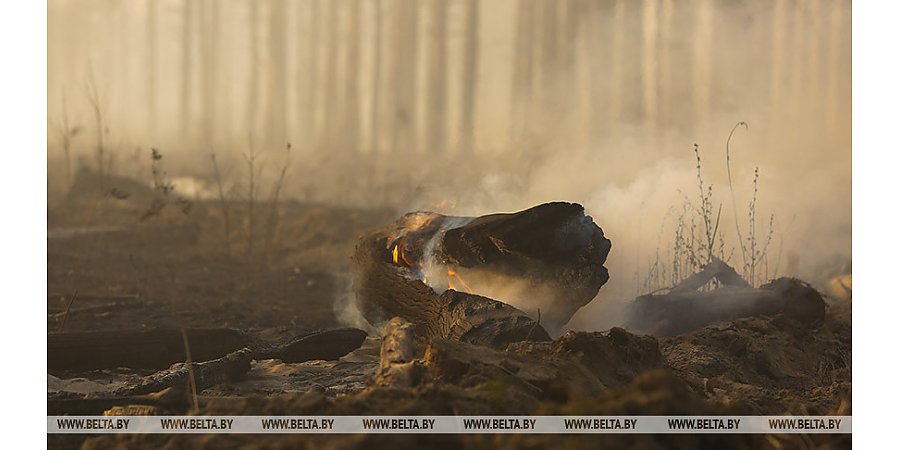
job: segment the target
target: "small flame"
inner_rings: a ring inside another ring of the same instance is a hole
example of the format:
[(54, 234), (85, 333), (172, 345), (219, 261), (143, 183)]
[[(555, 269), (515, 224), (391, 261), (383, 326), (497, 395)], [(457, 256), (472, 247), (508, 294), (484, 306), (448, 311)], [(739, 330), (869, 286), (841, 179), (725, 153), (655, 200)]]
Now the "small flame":
[(392, 260), (395, 265), (399, 265), (398, 253), (399, 255), (398, 245), (394, 245), (392, 252)]
[(449, 199), (444, 199), (435, 203), (433, 206), (437, 211), (444, 210), (450, 210), (455, 209), (456, 205), (456, 201)]
[(472, 292), (472, 290), (458, 274), (451, 268), (447, 269), (448, 278), (447, 280), (449, 289), (460, 290), (454, 280), (463, 288), (462, 291), (467, 292)]

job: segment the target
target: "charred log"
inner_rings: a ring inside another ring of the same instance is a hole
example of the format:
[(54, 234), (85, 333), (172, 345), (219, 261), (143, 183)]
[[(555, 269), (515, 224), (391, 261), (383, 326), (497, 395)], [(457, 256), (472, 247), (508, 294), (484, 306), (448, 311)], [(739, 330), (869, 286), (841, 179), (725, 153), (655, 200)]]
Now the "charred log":
[(814, 324), (823, 318), (826, 312), (826, 305), (821, 295), (809, 285), (799, 280), (791, 278), (780, 278), (758, 288), (733, 286), (726, 286), (708, 291), (674, 291), (667, 294), (645, 295), (638, 297), (630, 304), (626, 319), (626, 328), (659, 336), (673, 336), (701, 328), (716, 322), (729, 321), (748, 316), (783, 314), (785, 317), (809, 324)]
[[(489, 215), (475, 218), (446, 216), (427, 212), (410, 213), (384, 228), (373, 231), (360, 239), (354, 255), (354, 285), (363, 315), (375, 326), (396, 315), (422, 326), (426, 336), (457, 339), (466, 334), (470, 336), (483, 332), (476, 340), (486, 342), (498, 339), (496, 343), (548, 336), (544, 327), (555, 331), (565, 325), (577, 310), (592, 300), (609, 277), (604, 264), (611, 246), (601, 230), (578, 204), (557, 202), (540, 205), (517, 213)], [(518, 298), (507, 298), (493, 294), (512, 284), (518, 285)], [(473, 326), (460, 328), (457, 322), (471, 315)], [(541, 323), (534, 335), (528, 334), (538, 316)], [(493, 300), (474, 294), (490, 295)], [(499, 320), (504, 314), (509, 320)]]
[(187, 385), (191, 376), (193, 376), (197, 391), (202, 391), (208, 388), (225, 382), (239, 379), (250, 370), (251, 352), (248, 347), (214, 360), (198, 363), (179, 363), (168, 369), (158, 372), (146, 377), (138, 384), (120, 389), (115, 392), (115, 396), (130, 396), (153, 393), (171, 387), (183, 387)]
[(359, 348), (365, 340), (367, 335), (365, 331), (352, 328), (343, 328), (339, 329), (329, 330), (307, 334), (294, 339), (285, 344), (262, 350), (254, 351), (254, 359), (278, 359), (287, 363), (294, 363), (315, 360), (335, 360)]

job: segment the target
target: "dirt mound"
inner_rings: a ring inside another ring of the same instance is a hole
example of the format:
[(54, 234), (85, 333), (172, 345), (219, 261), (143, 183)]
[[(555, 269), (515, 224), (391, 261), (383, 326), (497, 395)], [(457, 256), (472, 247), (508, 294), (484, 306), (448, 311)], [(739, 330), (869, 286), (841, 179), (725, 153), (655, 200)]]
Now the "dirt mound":
[(669, 366), (696, 390), (705, 391), (709, 398), (725, 403), (741, 405), (741, 410), (748, 414), (823, 414), (838, 407), (842, 401), (849, 398), (851, 383), (851, 330), (848, 313), (844, 309), (850, 304), (834, 306), (818, 325), (810, 326), (782, 315), (750, 317), (712, 326), (691, 333), (661, 340), (662, 351)]
[[(616, 328), (604, 333), (571, 332), (551, 342), (525, 342), (512, 344), (504, 350), (445, 340), (432, 341), (417, 360), (424, 367), (421, 379), (412, 387), (372, 386), (354, 394), (333, 396), (321, 390), (270, 397), (223, 398), (210, 400), (199, 414), (218, 415), (658, 415), (850, 414), (850, 324), (842, 304), (832, 308), (819, 325), (808, 328), (781, 315), (753, 317), (713, 326), (682, 336), (660, 340)], [(256, 448), (351, 449), (388, 445), (398, 449), (432, 448), (596, 448), (601, 445), (616, 448), (844, 448), (850, 445), (850, 436), (752, 435), (506, 435), (408, 436), (363, 435), (343, 436), (201, 436), (179, 435), (107, 436), (89, 439), (83, 448), (183, 448), (201, 446), (212, 448)]]

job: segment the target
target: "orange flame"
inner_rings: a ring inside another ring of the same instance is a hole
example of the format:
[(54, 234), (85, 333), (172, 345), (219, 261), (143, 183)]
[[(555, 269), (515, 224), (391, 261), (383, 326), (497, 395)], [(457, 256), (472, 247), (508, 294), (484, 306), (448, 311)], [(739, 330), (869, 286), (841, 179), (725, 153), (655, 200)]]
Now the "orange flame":
[(472, 292), (471, 288), (464, 281), (452, 268), (447, 268), (448, 278), (447, 280), (449, 289), (460, 290), (454, 280), (456, 280), (463, 289), (461, 290), (464, 292)]
[(411, 267), (413, 266), (412, 262), (408, 259), (405, 253), (405, 247), (401, 247), (400, 252), (400, 257), (406, 264), (406, 265)]
[(454, 209), (456, 206), (456, 201), (449, 199), (444, 199), (435, 203), (433, 206), (436, 210)]
[(396, 245), (393, 247), (392, 254), (392, 260), (394, 264), (399, 265), (398, 252), (398, 245)]

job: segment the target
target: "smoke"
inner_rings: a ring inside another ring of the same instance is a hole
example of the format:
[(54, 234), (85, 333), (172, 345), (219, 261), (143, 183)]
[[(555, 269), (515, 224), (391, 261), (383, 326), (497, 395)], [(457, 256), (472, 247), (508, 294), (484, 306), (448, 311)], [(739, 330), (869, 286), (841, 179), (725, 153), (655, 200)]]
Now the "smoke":
[(336, 289), (334, 296), (333, 310), (339, 324), (350, 327), (361, 329), (374, 336), (380, 335), (380, 331), (366, 320), (359, 309), (357, 298), (352, 286), (352, 278), (345, 273), (334, 274), (336, 281), (335, 283)]
[[(768, 243), (765, 276), (790, 275), (819, 283), (824, 269), (844, 264), (851, 258), (850, 41), (850, 1), (783, 0), (774, 2), (696, 1), (536, 2), (551, 10), (523, 10), (528, 1), (480, 1), (475, 106), (470, 113), (464, 109), (465, 11), (461, 1), (452, 3), (443, 19), (429, 5), (404, 16), (393, 2), (375, 12), (375, 2), (364, 1), (357, 35), (350, 27), (353, 11), (332, 1), (312, 12), (312, 2), (290, 2), (283, 43), (264, 19), (251, 24), (248, 4), (224, 1), (220, 16), (230, 33), (211, 34), (211, 29), (183, 30), (184, 21), (183, 2), (171, 1), (158, 11), (154, 58), (146, 53), (152, 30), (143, 31), (148, 12), (129, 3), (55, 2), (50, 3), (48, 47), (48, 120), (55, 124), (64, 116), (85, 131), (71, 138), (73, 159), (91, 165), (95, 148), (92, 113), (82, 91), (88, 79), (95, 81), (106, 126), (102, 139), (121, 170), (137, 174), (125, 157), (135, 148), (156, 145), (166, 154), (168, 171), (175, 176), (210, 180), (209, 150), (215, 149), (231, 185), (246, 185), (243, 157), (252, 141), (261, 155), (262, 184), (276, 179), (285, 140), (293, 142), (292, 163), (282, 198), (360, 208), (392, 209), (399, 213), (422, 210), (463, 217), (517, 211), (545, 202), (561, 200), (582, 203), (613, 244), (607, 263), (611, 278), (594, 301), (578, 313), (569, 326), (596, 330), (621, 323), (621, 304), (646, 290), (655, 263), (672, 266), (678, 220), (689, 201), (695, 208), (700, 202), (694, 144), (699, 146), (702, 182), (712, 189), (713, 214), (721, 207), (717, 236), (738, 271), (744, 266), (738, 227), (747, 239), (750, 204), (755, 197), (757, 240)], [(56, 127), (50, 127), (49, 171), (62, 171), (62, 135)], [(419, 17), (413, 29), (422, 43), (410, 53), (403, 34), (392, 34), (393, 24)], [(358, 323), (348, 280), (335, 309), (349, 323)], [(732, 187), (728, 182), (724, 144), (733, 125), (746, 120), (750, 129), (736, 131), (731, 143)], [(265, 117), (284, 110), (285, 133), (266, 136)], [(432, 49), (445, 49), (445, 78), (433, 79)], [(351, 77), (350, 37), (360, 38), (358, 79)], [(184, 183), (184, 189), (206, 197), (212, 183)], [(446, 20), (446, 42), (427, 32), (439, 20)], [(461, 136), (467, 113), (475, 120), (473, 136)], [(204, 55), (216, 54), (183, 68), (182, 57)], [(258, 17), (270, 17), (275, 4), (264, 3)], [(255, 50), (283, 50), (285, 61), (271, 58), (275, 53)], [(322, 22), (335, 7), (335, 26)], [(356, 109), (346, 108), (354, 94), (360, 96)], [(207, 113), (208, 98), (220, 113)], [(286, 82), (272, 75), (288, 73)], [(342, 56), (330, 64), (327, 55)]]

